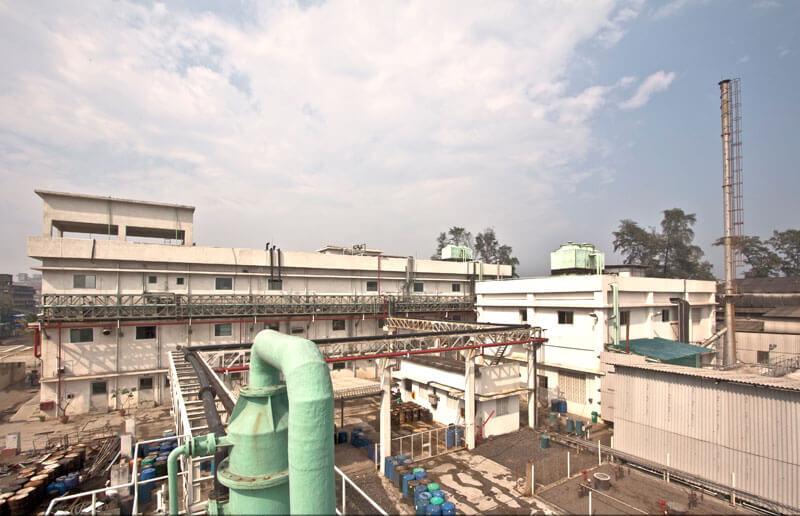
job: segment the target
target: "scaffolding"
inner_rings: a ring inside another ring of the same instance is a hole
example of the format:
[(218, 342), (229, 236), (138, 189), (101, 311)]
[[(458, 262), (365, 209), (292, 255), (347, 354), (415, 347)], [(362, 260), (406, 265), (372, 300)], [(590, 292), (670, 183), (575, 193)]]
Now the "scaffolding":
[(43, 321), (74, 321), (152, 319), (182, 319), (212, 317), (250, 317), (284, 315), (375, 315), (454, 312), (472, 312), (474, 308), (474, 298), (470, 296), (426, 295), (358, 295), (315, 294), (233, 295), (198, 295), (163, 293), (146, 293), (142, 294), (99, 295), (43, 294), (41, 305)]

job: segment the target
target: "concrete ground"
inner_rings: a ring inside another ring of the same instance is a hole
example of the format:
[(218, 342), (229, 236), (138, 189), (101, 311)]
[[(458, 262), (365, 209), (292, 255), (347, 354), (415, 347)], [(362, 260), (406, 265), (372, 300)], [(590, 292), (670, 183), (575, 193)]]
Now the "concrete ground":
[[(756, 514), (740, 506), (734, 507), (724, 500), (697, 492), (697, 503), (692, 508), (688, 508), (691, 491), (689, 487), (675, 482), (666, 483), (661, 478), (624, 466), (618, 467), (607, 463), (591, 469), (586, 473), (590, 480), (594, 472), (602, 472), (611, 476), (611, 487), (606, 491), (592, 492), (592, 514), (661, 514), (660, 499), (667, 503), (667, 513), (672, 507), (676, 514), (680, 510), (686, 510), (685, 514)], [(580, 473), (569, 480), (537, 492), (537, 496), (555, 505), (565, 513), (576, 514), (588, 514), (589, 496), (579, 494), (579, 485), (585, 481)]]

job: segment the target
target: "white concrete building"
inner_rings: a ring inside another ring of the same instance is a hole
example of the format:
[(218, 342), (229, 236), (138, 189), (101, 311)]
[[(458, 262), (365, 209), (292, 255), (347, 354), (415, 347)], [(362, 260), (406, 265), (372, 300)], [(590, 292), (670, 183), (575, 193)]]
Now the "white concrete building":
[[(413, 357), (401, 360), (400, 370), (393, 373), (393, 378), (400, 381), (401, 399), (405, 402), (411, 401), (431, 411), (434, 421), (446, 425), (450, 424), (465, 425), (465, 412), (466, 364), (463, 360), (426, 356), (418, 358)], [(505, 363), (493, 366), (483, 365), (475, 365), (475, 422), (481, 426), (482, 436), (489, 437), (509, 433), (519, 429), (519, 392), (524, 389), (521, 386), (520, 366), (515, 363)]]
[[(478, 322), (507, 323), (525, 323), (543, 328), (548, 341), (538, 351), (539, 399), (565, 396), (569, 413), (589, 418), (594, 411), (602, 415), (600, 378), (602, 374), (600, 355), (604, 348), (614, 342), (614, 305), (613, 284), (617, 289), (623, 347), (629, 322), (629, 339), (659, 337), (679, 341), (678, 306), (673, 300), (681, 299), (689, 302), (688, 329), (690, 343), (701, 343), (714, 333), (714, 303), (715, 283), (711, 281), (680, 280), (604, 274), (541, 277), (514, 280), (481, 282), (477, 286)], [(524, 360), (524, 351), (518, 348), (511, 357)]]
[(193, 239), (193, 207), (36, 190), (44, 202), (43, 235), (28, 237), (28, 255), (41, 261), (42, 282), (41, 349), (42, 366), (41, 403), (46, 414), (74, 413), (123, 407), (145, 401), (160, 403), (168, 399), (166, 383), (168, 353), (178, 346), (250, 342), (259, 330), (269, 328), (313, 339), (377, 334), (384, 315), (429, 314), (439, 318), (474, 320), (473, 287), (481, 274), (510, 277), (510, 267), (466, 262), (435, 261), (384, 255), (379, 251), (358, 246), (347, 248), (328, 246), (316, 253), (194, 246)]

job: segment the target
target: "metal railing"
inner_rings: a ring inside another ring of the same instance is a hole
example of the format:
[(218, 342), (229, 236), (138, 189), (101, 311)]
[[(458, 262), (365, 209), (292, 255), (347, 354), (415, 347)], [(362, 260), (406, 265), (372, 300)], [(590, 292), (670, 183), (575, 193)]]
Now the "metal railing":
[[(465, 448), (465, 425), (458, 425), (451, 428), (443, 427), (413, 433), (403, 436), (392, 438), (391, 443), (391, 456), (406, 456), (414, 461), (427, 459)], [(451, 446), (447, 446), (447, 431), (453, 431)], [(378, 445), (374, 444), (376, 461), (379, 460), (377, 450)]]
[(43, 294), (41, 308), (45, 321), (70, 321), (171, 318), (289, 315), (362, 314), (412, 313), (474, 310), (474, 300), (473, 296), (427, 295), (400, 295), (396, 294), (376, 295), (298, 294), (243, 295), (198, 295), (163, 293), (107, 295)]
[(384, 516), (388, 516), (388, 513), (383, 509), (361, 489), (341, 470), (338, 467), (334, 466), (334, 476), (336, 481), (338, 482), (337, 476), (341, 476), (341, 484), (340, 503), (337, 499), (336, 508), (336, 514), (342, 516), (346, 514), (347, 494), (347, 486), (350, 485), (376, 512), (376, 513)]

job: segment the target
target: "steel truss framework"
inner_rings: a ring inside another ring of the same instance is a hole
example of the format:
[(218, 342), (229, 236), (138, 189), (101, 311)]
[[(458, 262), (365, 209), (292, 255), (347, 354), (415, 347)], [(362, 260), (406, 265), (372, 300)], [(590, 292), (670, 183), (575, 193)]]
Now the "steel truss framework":
[(163, 293), (159, 294), (85, 295), (42, 294), (42, 308), (44, 320), (53, 321), (73, 321), (139, 319), (172, 319), (229, 316), (311, 315), (346, 314), (372, 314), (377, 315), (405, 313), (438, 312), (457, 312), (474, 310), (474, 298), (469, 296), (411, 295), (302, 295), (290, 294), (258, 295), (191, 295)]
[[(329, 362), (337, 362), (381, 357), (388, 353), (415, 352), (421, 350), (440, 349), (443, 353), (450, 349), (476, 345), (495, 345), (500, 343), (529, 345), (544, 341), (541, 328), (524, 325), (504, 326), (415, 319), (387, 318), (386, 325), (393, 328), (428, 330), (424, 333), (369, 337), (361, 337), (334, 339), (323, 339), (316, 342), (324, 358)], [(204, 358), (210, 367), (218, 371), (244, 370), (249, 362), (249, 350), (251, 344), (225, 346), (199, 346), (192, 348), (202, 352)], [(491, 353), (493, 358), (501, 356), (506, 347), (500, 347)]]

